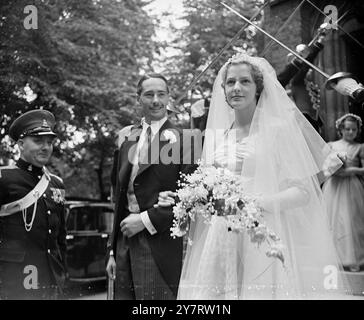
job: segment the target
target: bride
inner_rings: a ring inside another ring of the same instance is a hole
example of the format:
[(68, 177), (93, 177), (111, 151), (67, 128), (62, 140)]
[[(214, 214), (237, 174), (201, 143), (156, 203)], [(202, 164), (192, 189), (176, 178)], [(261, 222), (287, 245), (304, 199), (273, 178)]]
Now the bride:
[[(205, 140), (202, 158), (203, 163), (227, 168), (242, 178), (245, 192), (256, 194), (258, 205), (262, 208), (265, 222), (282, 240), (285, 263), (267, 256), (264, 244), (258, 248), (250, 242), (247, 234), (228, 231), (225, 217), (215, 216), (209, 225), (199, 218), (191, 223), (189, 235), (191, 245), (187, 246), (177, 299), (328, 299), (342, 297), (348, 287), (339, 273), (339, 263), (328, 226), (325, 206), (320, 187), (324, 174), (331, 174), (341, 166), (341, 161), (330, 153), (330, 149), (297, 108), (278, 81), (274, 70), (265, 59), (238, 53), (221, 68), (215, 81), (205, 135)], [(168, 205), (171, 199), (169, 191), (160, 194), (158, 205)]]

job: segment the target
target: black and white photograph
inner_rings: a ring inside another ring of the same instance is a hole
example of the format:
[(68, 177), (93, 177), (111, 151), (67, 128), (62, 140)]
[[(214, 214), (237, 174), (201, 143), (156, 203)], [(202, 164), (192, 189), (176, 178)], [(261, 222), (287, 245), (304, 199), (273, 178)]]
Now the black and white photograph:
[(208, 314), (214, 318), (236, 314), (234, 301), (269, 300), (364, 300), (364, 1), (358, 0), (1, 0), (0, 9), (0, 300), (112, 300), (127, 301), (129, 315), (165, 318), (182, 315), (196, 317)]

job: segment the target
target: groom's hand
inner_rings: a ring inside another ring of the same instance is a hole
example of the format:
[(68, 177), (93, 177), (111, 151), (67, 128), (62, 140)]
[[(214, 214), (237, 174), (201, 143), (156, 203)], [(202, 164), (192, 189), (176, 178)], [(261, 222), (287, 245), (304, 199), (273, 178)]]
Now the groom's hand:
[(159, 193), (158, 202), (158, 203), (154, 205), (155, 208), (160, 207), (167, 207), (171, 206), (175, 204), (175, 199), (176, 193), (171, 191), (163, 191)]
[(130, 238), (131, 237), (143, 230), (145, 227), (142, 221), (140, 214), (130, 214), (130, 215), (123, 220), (122, 220), (120, 224), (121, 232), (125, 235)]
[(117, 279), (116, 278), (116, 265), (115, 258), (112, 256), (110, 256), (107, 265), (106, 270), (109, 278), (113, 280)]

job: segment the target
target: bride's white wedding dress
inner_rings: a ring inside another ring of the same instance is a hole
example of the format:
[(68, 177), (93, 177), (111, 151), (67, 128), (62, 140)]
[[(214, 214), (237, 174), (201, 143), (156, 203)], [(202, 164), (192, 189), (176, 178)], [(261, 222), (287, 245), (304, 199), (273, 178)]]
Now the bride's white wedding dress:
[[(200, 223), (198, 230), (194, 230), (195, 235), (199, 232), (199, 236), (195, 237), (192, 247), (188, 248), (187, 255), (191, 255), (190, 260), (196, 262), (188, 275), (184, 274), (180, 283), (178, 299), (197, 299), (214, 300), (239, 299), (241, 290), (243, 266), (242, 262), (242, 258), (244, 239), (245, 234), (233, 232), (228, 232), (228, 229), (225, 218), (221, 216), (214, 216), (209, 227)], [(221, 144), (214, 154), (214, 165), (218, 167), (223, 167), (228, 169), (237, 175), (240, 175), (243, 162), (243, 158), (238, 158), (234, 152), (229, 152), (238, 149), (248, 157), (253, 151), (253, 146), (246, 138), (238, 142), (230, 135), (227, 133), (225, 143)], [(201, 247), (202, 244), (210, 244), (205, 246)], [(184, 272), (188, 269), (184, 266)]]
[[(300, 230), (299, 224), (309, 224), (308, 220), (302, 219), (302, 212), (292, 210), (290, 217), (282, 217), (283, 223), (288, 229), (280, 231), (285, 248), (286, 269), (279, 260), (266, 257), (265, 252), (267, 248), (264, 244), (258, 248), (251, 243), (246, 233), (238, 233), (229, 231), (225, 218), (221, 216), (213, 216), (210, 226), (199, 220), (193, 227), (190, 235), (194, 241), (188, 246), (182, 273), (178, 295), (178, 299), (187, 300), (224, 300), (247, 299), (330, 299), (343, 297), (341, 290), (330, 290), (330, 278), (326, 281), (328, 286), (325, 287), (325, 272), (331, 273), (330, 266), (336, 268), (336, 258), (327, 254), (320, 256), (320, 252), (325, 252), (325, 248), (321, 248), (315, 252), (315, 246), (328, 246), (327, 242), (315, 243), (315, 237), (311, 239), (299, 234), (292, 235), (287, 225), (296, 224), (295, 231)], [(255, 138), (250, 136), (237, 142), (231, 129), (227, 134), (224, 143), (220, 144), (213, 156), (214, 160), (214, 166), (226, 168), (237, 175), (241, 175), (243, 162), (255, 157)], [(269, 228), (274, 228), (274, 219), (273, 214), (265, 213), (264, 220)], [(304, 185), (298, 181), (291, 180), (286, 183), (286, 188), (293, 186), (299, 186), (304, 194)], [(251, 179), (245, 179), (244, 184), (246, 190), (250, 190)], [(316, 260), (299, 265), (306, 256)], [(289, 237), (301, 237), (301, 245), (297, 247), (297, 242)], [(342, 280), (338, 275), (337, 281), (338, 287), (342, 286)], [(235, 150), (239, 150), (240, 157), (236, 156)], [(327, 253), (332, 252), (329, 247)], [(308, 226), (314, 229), (316, 226)], [(306, 227), (302, 226), (303, 232)], [(307, 249), (312, 251), (306, 253)]]
[[(290, 99), (283, 88), (277, 80), (274, 70), (265, 59), (241, 54), (224, 64), (215, 80), (205, 135), (204, 147), (202, 159), (204, 163), (228, 168), (242, 179), (244, 192), (264, 196), (267, 211), (263, 212), (265, 224), (280, 237), (284, 247), (285, 269), (280, 260), (265, 256), (266, 248), (264, 244), (257, 248), (244, 233), (229, 232), (224, 217), (214, 216), (210, 225), (197, 218), (191, 223), (189, 235), (193, 245), (188, 245), (183, 265), (178, 295), (178, 299), (324, 299), (343, 298), (348, 285), (340, 275), (338, 259), (329, 227), (325, 205), (320, 187), (320, 176), (326, 171), (325, 164), (332, 151)], [(251, 124), (248, 137), (238, 142), (232, 125), (235, 120), (235, 114), (226, 101), (223, 86), (226, 69), (231, 60), (235, 63), (247, 62), (255, 66), (261, 71), (264, 81), (264, 88), (258, 100)], [(342, 163), (334, 157), (330, 170), (335, 171)]]

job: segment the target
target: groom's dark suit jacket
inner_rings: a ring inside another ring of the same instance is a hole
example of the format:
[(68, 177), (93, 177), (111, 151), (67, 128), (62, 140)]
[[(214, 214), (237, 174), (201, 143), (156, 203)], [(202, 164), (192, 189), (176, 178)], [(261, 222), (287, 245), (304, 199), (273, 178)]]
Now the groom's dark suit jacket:
[[(170, 229), (172, 225), (173, 217), (172, 207), (153, 207), (158, 201), (159, 192), (169, 190), (176, 190), (177, 182), (180, 178), (180, 172), (192, 172), (195, 168), (194, 164), (182, 163), (183, 158), (189, 158), (193, 160), (193, 145), (185, 143), (192, 138), (184, 134), (167, 119), (153, 139), (151, 161), (146, 164), (141, 164), (134, 181), (134, 192), (141, 212), (147, 210), (151, 222), (158, 232), (152, 236), (147, 229), (142, 230), (145, 234), (152, 252), (153, 257), (165, 281), (170, 287), (173, 293), (176, 294), (182, 265), (182, 238), (173, 239), (170, 235)], [(108, 249), (117, 252), (119, 243), (122, 237), (120, 229), (120, 223), (129, 213), (127, 209), (127, 192), (132, 166), (128, 158), (128, 154), (135, 151), (142, 130), (142, 126), (133, 126), (130, 134), (121, 145), (118, 154), (117, 168), (116, 172), (117, 176), (115, 192), (115, 214), (112, 234), (109, 240)], [(168, 141), (163, 133), (165, 129), (175, 135), (177, 142)], [(164, 164), (166, 155), (172, 155), (173, 164)], [(173, 154), (170, 149), (174, 149)]]

